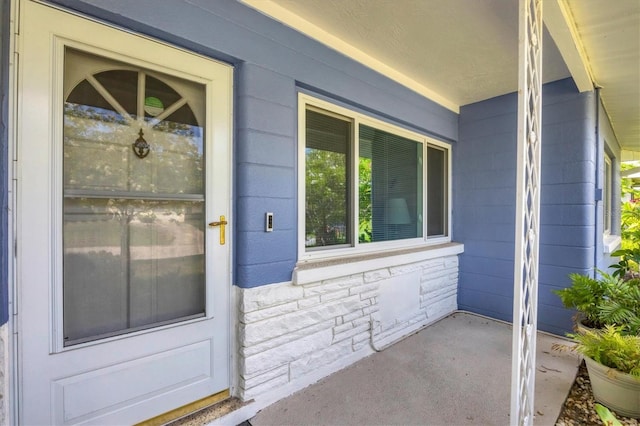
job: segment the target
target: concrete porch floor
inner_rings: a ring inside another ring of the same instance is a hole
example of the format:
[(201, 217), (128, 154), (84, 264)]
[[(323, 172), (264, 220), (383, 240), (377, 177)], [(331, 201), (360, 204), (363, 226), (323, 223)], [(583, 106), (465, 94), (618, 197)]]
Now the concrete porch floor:
[[(455, 313), (382, 351), (374, 354), (302, 390), (263, 409), (249, 420), (253, 426), (276, 425), (479, 425), (509, 425), (511, 358), (511, 325), (468, 313)], [(553, 425), (575, 377), (579, 363), (576, 355), (551, 350), (552, 343), (568, 343), (565, 339), (539, 332), (537, 343), (537, 358), (535, 404), (535, 425)], [(214, 424), (237, 424), (240, 419), (232, 414), (215, 420)]]

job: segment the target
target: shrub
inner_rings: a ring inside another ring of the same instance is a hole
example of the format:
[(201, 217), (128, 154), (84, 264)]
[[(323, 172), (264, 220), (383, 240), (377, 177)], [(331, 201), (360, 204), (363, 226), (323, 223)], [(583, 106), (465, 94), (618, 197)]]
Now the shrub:
[(554, 291), (560, 298), (565, 307), (578, 310), (582, 318), (578, 318), (587, 326), (593, 328), (602, 328), (607, 325), (617, 325), (623, 334), (640, 334), (640, 280), (634, 279), (625, 281), (618, 277), (600, 271), (600, 278), (596, 279), (585, 275), (575, 274), (570, 274), (572, 285), (566, 288)]
[(595, 279), (585, 275), (574, 273), (569, 275), (572, 282), (572, 286), (562, 289), (552, 291), (559, 296), (564, 306), (578, 310), (582, 315), (582, 321), (588, 326), (594, 328), (599, 328), (605, 325), (600, 321), (599, 308), (606, 296), (610, 293), (613, 286), (617, 286), (620, 280), (607, 274), (602, 274), (602, 279)]
[(638, 271), (638, 265), (640, 265), (640, 248), (630, 248), (626, 249), (621, 249), (616, 251), (611, 254), (612, 257), (620, 257), (619, 262), (609, 266), (613, 271), (612, 275), (622, 279), (629, 279), (640, 278), (640, 274)]
[(621, 282), (620, 285), (612, 287), (610, 294), (604, 299), (599, 307), (598, 317), (601, 324), (620, 325), (622, 333), (636, 335), (640, 334), (640, 281), (637, 279)]
[(614, 368), (619, 371), (640, 378), (640, 336), (636, 335), (623, 335), (619, 327), (609, 325), (600, 331), (594, 331), (586, 330), (582, 332), (567, 335), (575, 340), (577, 344), (574, 349), (578, 352), (609, 368)]

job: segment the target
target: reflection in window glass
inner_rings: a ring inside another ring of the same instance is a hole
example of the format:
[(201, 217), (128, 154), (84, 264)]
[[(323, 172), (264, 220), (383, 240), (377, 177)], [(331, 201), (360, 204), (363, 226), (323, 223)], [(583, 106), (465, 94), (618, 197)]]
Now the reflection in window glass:
[(351, 123), (340, 118), (319, 113), (308, 109), (306, 115), (306, 147), (305, 151), (306, 195), (306, 222), (305, 243), (306, 247), (332, 246), (350, 243), (349, 208), (349, 177), (348, 170), (351, 135)]
[[(434, 242), (447, 241), (449, 230), (449, 146), (421, 135), (346, 109), (300, 95), (300, 111), (305, 113), (304, 136), (300, 138), (304, 143), (305, 158), (301, 168), (305, 193), (304, 222), (304, 251), (311, 253), (325, 247), (340, 248), (342, 254), (349, 247), (362, 247), (364, 251), (384, 247), (419, 244), (429, 239)], [(396, 244), (385, 244), (392, 241), (403, 242)]]
[(67, 198), (64, 204), (64, 330), (65, 344), (73, 344), (129, 330), (134, 330), (177, 319), (204, 316), (204, 202), (156, 201), (112, 199)]
[(202, 193), (204, 182), (203, 144), (204, 134), (202, 127), (187, 124), (164, 121), (151, 128), (144, 127), (144, 137), (151, 147), (151, 153), (142, 161), (136, 157), (132, 149), (132, 144), (139, 136), (140, 128), (127, 122), (122, 116), (111, 110), (66, 102), (64, 109), (64, 122), (65, 128), (64, 177), (65, 189), (116, 191), (132, 191), (156, 193)]
[[(204, 129), (198, 119), (204, 117), (205, 90), (203, 85), (167, 76), (68, 48), (65, 52), (65, 84), (63, 166), (63, 327), (66, 346), (205, 315), (205, 268), (204, 211), (205, 206)], [(148, 155), (141, 157), (134, 152), (134, 143), (141, 138), (149, 145)], [(77, 74), (79, 68), (97, 70), (93, 75)], [(189, 93), (188, 99), (179, 93)]]
[(422, 162), (423, 144), (418, 142), (365, 125), (360, 125), (359, 132), (360, 159), (359, 166), (359, 242), (364, 243), (422, 237)]
[(434, 236), (447, 236), (448, 204), (447, 206), (448, 189), (447, 177), (448, 175), (448, 162), (447, 153), (444, 149), (432, 146), (428, 146), (427, 151), (427, 234), (429, 237)]
[(604, 233), (609, 234), (611, 233), (612, 200), (612, 162), (609, 156), (605, 154), (605, 163), (603, 193), (603, 215)]

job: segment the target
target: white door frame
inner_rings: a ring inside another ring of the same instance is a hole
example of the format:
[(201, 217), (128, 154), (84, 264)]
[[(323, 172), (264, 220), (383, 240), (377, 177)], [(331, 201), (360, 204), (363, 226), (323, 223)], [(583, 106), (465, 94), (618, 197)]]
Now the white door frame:
[[(11, 424), (17, 421), (21, 399), (21, 387), (19, 382), (20, 356), (18, 348), (19, 325), (17, 307), (17, 297), (19, 293), (16, 260), (19, 234), (16, 223), (19, 216), (17, 186), (16, 180), (20, 176), (19, 165), (16, 160), (19, 140), (18, 129), (19, 116), (18, 103), (18, 79), (20, 63), (18, 57), (21, 46), (19, 29), (20, 9), (25, 2), (41, 3), (37, 0), (10, 0), (9, 12), (11, 17), (9, 41), (10, 45), (8, 105), (8, 181), (8, 204), (10, 208), (8, 215), (7, 251), (9, 255), (8, 275), (9, 281), (9, 319), (7, 324), (8, 336), (5, 342), (6, 354), (3, 360), (5, 373), (4, 390), (6, 405), (5, 412), (7, 422)], [(229, 245), (228, 274), (225, 281), (230, 285), (227, 301), (229, 308), (228, 329), (229, 367), (229, 389), (232, 396), (236, 393), (238, 378), (235, 352), (237, 348), (236, 331), (237, 313), (235, 307), (237, 303), (237, 297), (233, 280), (233, 257), (234, 225), (227, 232), (227, 244)], [(230, 84), (230, 114), (228, 123), (231, 143), (227, 161), (229, 182), (228, 213), (227, 218), (235, 219), (234, 209), (233, 178), (234, 171), (233, 164), (233, 77)], [(105, 25), (128, 34), (148, 39), (168, 47), (186, 52), (195, 56), (202, 56), (195, 53), (110, 24)], [(77, 16), (83, 19), (101, 24), (106, 23), (47, 3), (46, 6)], [(217, 60), (205, 57), (206, 60)]]

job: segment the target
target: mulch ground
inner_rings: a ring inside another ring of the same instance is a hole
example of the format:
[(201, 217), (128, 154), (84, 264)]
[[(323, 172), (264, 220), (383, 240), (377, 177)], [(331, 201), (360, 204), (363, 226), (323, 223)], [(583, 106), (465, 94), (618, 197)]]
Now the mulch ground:
[[(593, 397), (591, 385), (584, 360), (579, 369), (573, 385), (563, 405), (559, 416), (556, 422), (556, 426), (573, 426), (596, 425), (603, 425), (594, 408), (595, 401)], [(624, 425), (628, 425), (639, 426), (639, 420), (621, 416), (614, 413), (617, 419)]]

